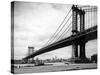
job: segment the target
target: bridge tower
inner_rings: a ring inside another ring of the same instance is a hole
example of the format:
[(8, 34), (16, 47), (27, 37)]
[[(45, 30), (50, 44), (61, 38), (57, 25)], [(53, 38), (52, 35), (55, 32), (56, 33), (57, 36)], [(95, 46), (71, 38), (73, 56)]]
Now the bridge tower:
[[(77, 29), (78, 25), (77, 27), (77, 21), (78, 9), (77, 11), (78, 7), (74, 5), (72, 7), (72, 35), (76, 35), (78, 32), (78, 27)], [(72, 59), (74, 59), (78, 57), (78, 47), (77, 40), (74, 40), (72, 44)]]
[[(28, 50), (28, 56), (32, 54), (34, 51), (34, 47), (30, 47), (29, 45)], [(34, 61), (34, 58), (30, 58), (29, 60), (28, 58), (28, 63), (30, 63)]]
[[(85, 27), (84, 27), (85, 25), (84, 24), (85, 24), (85, 11), (81, 9), (80, 9), (75, 5), (72, 6), (72, 34), (73, 36), (76, 35), (78, 32), (84, 32), (85, 29)], [(73, 59), (73, 61), (75, 61), (76, 62), (79, 61), (79, 62), (84, 62), (84, 60), (86, 60), (86, 56), (85, 56), (85, 44), (86, 42), (85, 42), (85, 37), (83, 37), (79, 39), (76, 39), (72, 42), (72, 59)], [(79, 27), (80, 27), (80, 30), (78, 31), (78, 21), (77, 20), (78, 20), (78, 14), (80, 19), (80, 26)], [(79, 49), (78, 46), (79, 45), (80, 48), (80, 51), (78, 50)], [(78, 53), (78, 52), (80, 52)], [(80, 54), (79, 54), (80, 53)]]

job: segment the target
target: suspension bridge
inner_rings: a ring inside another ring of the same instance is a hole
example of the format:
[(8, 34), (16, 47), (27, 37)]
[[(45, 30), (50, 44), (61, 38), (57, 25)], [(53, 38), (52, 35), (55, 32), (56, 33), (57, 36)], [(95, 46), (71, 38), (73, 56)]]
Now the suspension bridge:
[(72, 45), (72, 60), (76, 61), (79, 60), (82, 62), (84, 62), (86, 60), (86, 56), (85, 47), (86, 43), (91, 40), (97, 39), (97, 7), (95, 6), (82, 6), (72, 5), (68, 12), (67, 13), (64, 19), (55, 32), (42, 48), (36, 51), (30, 55), (25, 57), (24, 59), (23, 57), (23, 60), (27, 60), (31, 58), (33, 58), (38, 55), (51, 51), (56, 50), (60, 48), (61, 48)]

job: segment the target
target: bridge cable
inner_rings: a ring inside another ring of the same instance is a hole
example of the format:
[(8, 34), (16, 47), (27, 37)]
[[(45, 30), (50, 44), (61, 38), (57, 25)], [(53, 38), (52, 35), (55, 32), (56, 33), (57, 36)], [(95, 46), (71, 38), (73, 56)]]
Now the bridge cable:
[(67, 17), (71, 11), (71, 8), (69, 11), (62, 22), (61, 23), (55, 32), (47, 42), (48, 43), (44, 44), (44, 46), (50, 42), (51, 40), (55, 35), (62, 25)]
[[(64, 37), (64, 33), (70, 32), (69, 31), (69, 29), (72, 27), (70, 27), (72, 23), (72, 21), (68, 26), (62, 33), (57, 39), (58, 40), (63, 38)], [(66, 32), (66, 31), (67, 31), (68, 32)]]
[[(86, 9), (83, 8), (84, 11), (87, 12), (86, 19), (88, 20), (85, 26), (87, 26), (87, 28), (93, 27), (95, 24), (94, 25), (92, 21), (94, 20), (92, 19), (95, 18), (95, 16), (93, 18), (93, 15), (95, 15), (93, 12), (97, 12), (97, 7), (94, 6), (90, 8), (90, 6)], [(89, 23), (90, 23), (90, 24), (89, 25)]]
[[(65, 34), (64, 33), (66, 33), (66, 30), (67, 28), (65, 30), (57, 40), (59, 40), (60, 37), (62, 39), (62, 37), (64, 37)], [(92, 12), (91, 12), (91, 19), (92, 19)], [(67, 32), (68, 34), (70, 27)], [(72, 24), (70, 23), (69, 25)], [(93, 10), (92, 8), (91, 10)], [(90, 9), (89, 9), (90, 10)], [(79, 18), (78, 19), (79, 19)], [(92, 21), (92, 20), (91, 20)], [(92, 24), (92, 23), (91, 24)], [(63, 34), (64, 34), (64, 35)]]
[[(71, 15), (63, 26), (60, 30), (56, 35), (55, 38), (52, 39), (55, 40), (55, 39), (58, 35), (63, 29), (68, 22), (72, 16), (72, 13)], [(52, 40), (50, 43), (53, 42)]]
[[(54, 34), (47, 43), (52, 43), (50, 42), (55, 35), (55, 33), (57, 37), (57, 34), (56, 34), (58, 30), (59, 30), (61, 26), (60, 25)], [(67, 16), (66, 16), (61, 24), (62, 25)], [(62, 28), (60, 31), (61, 33), (61, 30), (62, 30), (64, 26)], [(69, 10), (69, 12), (70, 12), (70, 11)], [(68, 14), (69, 14), (69, 13), (68, 12)], [(54, 37), (54, 39), (55, 39), (55, 38)]]
[[(61, 37), (61, 39), (66, 35), (64, 34), (69, 32), (69, 30), (73, 27), (69, 27), (72, 26), (72, 21), (71, 21), (68, 26), (68, 28), (66, 28), (58, 39), (58, 41)], [(78, 19), (79, 21), (79, 18)], [(67, 31), (68, 32), (66, 32), (66, 31)]]

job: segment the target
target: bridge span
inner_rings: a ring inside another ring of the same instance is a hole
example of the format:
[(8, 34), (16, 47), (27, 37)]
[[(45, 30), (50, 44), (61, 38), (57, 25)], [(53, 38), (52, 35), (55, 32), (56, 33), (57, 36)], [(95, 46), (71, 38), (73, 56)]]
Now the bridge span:
[[(97, 39), (97, 24), (95, 24), (92, 26), (86, 29), (86, 20), (85, 16), (86, 18), (86, 13), (85, 9), (80, 9), (78, 6), (74, 5), (73, 5), (71, 9), (72, 13), (72, 31), (71, 29), (72, 34), (69, 36), (65, 38), (55, 42), (42, 48), (37, 51), (36, 51), (30, 55), (22, 59), (28, 59), (33, 58), (38, 55), (51, 51), (64, 47), (71, 45), (72, 45), (72, 58), (73, 60), (77, 60), (77, 58), (78, 58), (83, 61), (84, 63), (83, 59), (84, 60), (86, 59), (85, 46), (86, 42), (91, 41), (89, 40)], [(79, 49), (78, 46), (80, 46), (80, 50), (78, 52), (78, 49)], [(91, 26), (93, 22), (92, 22), (93, 20), (89, 20), (91, 21)], [(79, 17), (79, 21), (78, 23), (78, 19)], [(80, 54), (78, 53), (80, 51)], [(70, 10), (69, 11), (70, 13)]]
[(78, 33), (77, 35), (72, 35), (66, 38), (56, 42), (45, 47), (40, 49), (39, 50), (34, 52), (34, 53), (29, 56), (28, 56), (24, 59), (28, 59), (34, 57), (43, 53), (44, 53), (58, 49), (64, 47), (68, 46), (73, 44), (73, 41), (77, 40), (79, 45), (80, 42), (81, 44), (81, 38), (82, 40), (84, 36), (85, 42), (95, 39), (97, 39), (97, 26), (96, 26), (91, 28), (86, 30), (86, 31)]

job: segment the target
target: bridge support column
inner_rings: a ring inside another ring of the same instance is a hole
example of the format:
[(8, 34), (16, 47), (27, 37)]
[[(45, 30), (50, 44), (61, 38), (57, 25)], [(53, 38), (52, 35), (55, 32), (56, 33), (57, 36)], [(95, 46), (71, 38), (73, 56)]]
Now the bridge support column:
[(76, 39), (74, 42), (73, 40), (72, 47), (72, 55), (71, 62), (73, 63), (77, 61), (78, 59), (78, 45)]
[(81, 43), (80, 46), (80, 59), (82, 59), (86, 58), (85, 51), (85, 43)]
[(89, 63), (90, 61), (86, 58), (85, 47), (86, 42), (81, 42), (80, 45), (80, 53), (78, 62), (83, 63)]
[(72, 58), (77, 58), (78, 56), (78, 44), (73, 42), (72, 47)]

